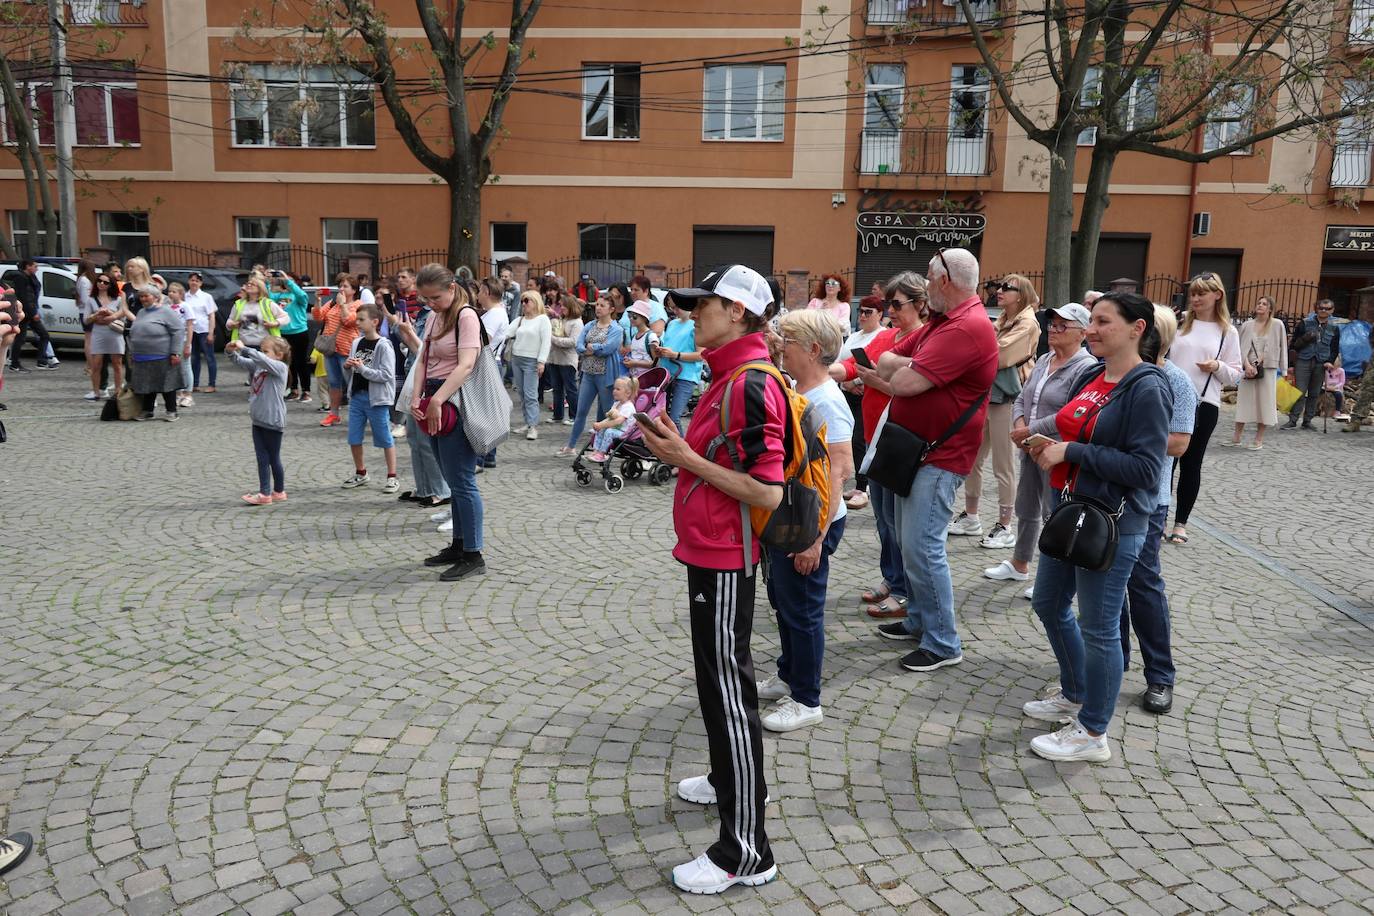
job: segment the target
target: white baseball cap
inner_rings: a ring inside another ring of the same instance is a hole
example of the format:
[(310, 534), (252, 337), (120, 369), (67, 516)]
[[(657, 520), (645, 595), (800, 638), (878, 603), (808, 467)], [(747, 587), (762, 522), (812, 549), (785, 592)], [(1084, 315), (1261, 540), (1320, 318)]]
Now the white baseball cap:
[(741, 302), (750, 313), (762, 316), (774, 298), (766, 279), (756, 271), (746, 266), (737, 264), (708, 274), (697, 287), (670, 290), (668, 295), (678, 306), (690, 310), (696, 307), (699, 300), (713, 295), (729, 302)]
[(1050, 311), (1062, 318), (1083, 328), (1087, 328), (1091, 320), (1091, 313), (1086, 307), (1078, 303), (1070, 303)]

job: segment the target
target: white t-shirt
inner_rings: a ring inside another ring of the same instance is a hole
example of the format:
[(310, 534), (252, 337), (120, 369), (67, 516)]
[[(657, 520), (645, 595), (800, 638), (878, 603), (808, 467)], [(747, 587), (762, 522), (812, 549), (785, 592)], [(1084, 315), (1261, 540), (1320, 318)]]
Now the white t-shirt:
[(373, 292), (370, 288), (364, 287), (359, 292), (359, 302), (366, 304), (375, 304), (375, 297)]
[(217, 303), (209, 293), (202, 289), (195, 292), (187, 291), (184, 298), (184, 305), (191, 317), (194, 333), (208, 333), (210, 329), (210, 317), (218, 312)]
[(482, 313), (481, 320), (489, 339), (489, 350), (494, 354), (500, 354), (506, 337), (509, 325), (508, 317), (502, 307), (488, 309)]
[(637, 424), (635, 417), (635, 405), (633, 400), (629, 401), (612, 403), (611, 411), (624, 418), (624, 422), (618, 427), (627, 437)]
[[(837, 383), (832, 379), (828, 379), (820, 385), (801, 394), (819, 411), (826, 424), (826, 443), (852, 442), (854, 420), (843, 394)], [(847, 508), (842, 498), (839, 503), (838, 511), (834, 513), (833, 520), (844, 518), (847, 514)]]
[(872, 331), (857, 330), (851, 333), (844, 343), (841, 350), (840, 359), (848, 358), (850, 351), (864, 348), (884, 329), (880, 327)]

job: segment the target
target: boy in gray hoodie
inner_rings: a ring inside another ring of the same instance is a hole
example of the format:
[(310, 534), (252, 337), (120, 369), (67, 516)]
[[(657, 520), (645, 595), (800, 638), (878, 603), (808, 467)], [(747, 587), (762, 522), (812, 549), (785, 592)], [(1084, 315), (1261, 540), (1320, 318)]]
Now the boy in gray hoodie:
[(367, 427), (371, 426), (373, 445), (383, 450), (387, 476), (382, 492), (391, 495), (399, 490), (396, 465), (396, 451), (390, 423), (390, 411), (396, 398), (395, 351), (389, 339), (380, 335), (382, 316), (380, 308), (372, 304), (364, 304), (357, 307), (356, 318), (360, 334), (353, 342), (348, 359), (344, 362), (345, 384), (349, 396), (348, 439), (356, 471), (342, 483), (343, 488), (357, 488), (370, 483), (363, 456), (364, 433)]
[(289, 344), (280, 338), (270, 337), (263, 342), (261, 351), (249, 348), (240, 341), (231, 341), (225, 348), (225, 352), (250, 373), (250, 391), (249, 402), (252, 433), (260, 486), (259, 492), (246, 494), (242, 498), (245, 503), (256, 506), (285, 501), (287, 497), (284, 487), (284, 470), (281, 460), (281, 445), (286, 422), (285, 392), (288, 375)]

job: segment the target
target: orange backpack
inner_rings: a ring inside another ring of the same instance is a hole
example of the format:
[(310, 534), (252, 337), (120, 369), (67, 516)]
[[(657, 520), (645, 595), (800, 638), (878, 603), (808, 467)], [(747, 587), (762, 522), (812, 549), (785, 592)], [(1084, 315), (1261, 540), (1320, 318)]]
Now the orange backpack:
[(761, 371), (777, 381), (786, 398), (787, 410), (784, 420), (784, 482), (782, 500), (774, 510), (740, 503), (746, 577), (753, 571), (751, 534), (764, 544), (791, 554), (809, 549), (821, 534), (831, 514), (830, 458), (826, 441), (826, 425), (818, 410), (791, 386), (776, 367), (769, 362), (755, 361), (739, 365), (729, 377), (721, 403), (721, 433), (708, 445), (706, 456), (712, 460), (719, 447), (726, 447), (736, 471), (744, 470), (734, 441), (728, 437), (732, 387), (736, 380), (749, 370)]

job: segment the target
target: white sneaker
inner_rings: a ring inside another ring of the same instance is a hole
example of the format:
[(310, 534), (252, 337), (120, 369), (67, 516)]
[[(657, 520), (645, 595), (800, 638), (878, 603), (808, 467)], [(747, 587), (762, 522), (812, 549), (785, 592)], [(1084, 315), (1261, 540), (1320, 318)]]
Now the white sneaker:
[(775, 674), (757, 682), (757, 695), (759, 700), (778, 700), (790, 695), (790, 687), (779, 675)]
[(1023, 595), (1026, 600), (1033, 600), (1034, 588), (1035, 587), (1031, 586), (1026, 589)]
[(393, 494), (399, 491), (400, 488), (399, 479), (393, 476), (388, 478), (381, 492), (385, 494)]
[(451, 508), (445, 508), (429, 516), (430, 520), (437, 523), (442, 522), (451, 518), (452, 514)]
[(103, 398), (108, 399), (112, 397), (113, 387), (106, 387), (101, 391), (101, 395)]
[(8, 836), (0, 837), (0, 873), (7, 872), (20, 864), (26, 859), (33, 847), (33, 840), (27, 832), (17, 832)]
[[(718, 796), (707, 775), (692, 777), (680, 781), (677, 786), (677, 792), (680, 798), (689, 802), (706, 805), (715, 805), (718, 801)], [(771, 796), (766, 796), (765, 803), (771, 802)]]
[(674, 885), (681, 890), (696, 894), (719, 894), (737, 884), (748, 886), (760, 886), (775, 879), (778, 872), (776, 865), (763, 872), (745, 876), (731, 874), (718, 867), (704, 853), (692, 861), (673, 868), (672, 878)]
[(979, 541), (980, 547), (991, 549), (1001, 549), (1014, 547), (1016, 540), (1015, 535), (1009, 528), (999, 522)]
[(1075, 720), (1054, 733), (1038, 736), (1031, 740), (1030, 745), (1033, 752), (1040, 756), (1051, 760), (1105, 762), (1111, 759), (1111, 751), (1105, 735), (1093, 737)]
[(1009, 560), (1004, 560), (997, 566), (985, 569), (983, 573), (984, 577), (994, 580), (1028, 581), (1030, 573), (1018, 571)]
[(362, 474), (354, 473), (344, 480), (342, 484), (342, 488), (355, 488), (367, 485), (370, 481), (370, 477), (365, 473)]
[(452, 518), (450, 518), (439, 524), (438, 529), (439, 533), (451, 533), (453, 529), (453, 522)]
[(527, 432), (532, 428), (528, 425), (523, 425), (520, 427), (512, 430), (512, 433), (517, 435), (522, 434)]
[(967, 536), (981, 536), (983, 532), (980, 520), (975, 516), (971, 516), (966, 512), (961, 512), (959, 516), (949, 524), (947, 531), (948, 535)]
[(574, 420), (571, 418), (566, 418), (562, 421), (562, 425), (570, 427), (574, 425)]
[(1068, 701), (1059, 687), (1051, 687), (1043, 699), (1029, 701), (1022, 706), (1024, 715), (1038, 720), (1059, 723), (1065, 723), (1073, 721), (1082, 708), (1082, 704)]
[(84, 400), (90, 401), (99, 400), (102, 396), (101, 394), (95, 391), (88, 391), (84, 396)]
[(406, 437), (406, 429), (404, 424), (392, 424), (391, 431), (394, 439), (402, 439)]
[(800, 703), (788, 695), (780, 700), (761, 720), (762, 727), (773, 732), (786, 732), (817, 724), (823, 720), (823, 709), (819, 706), (811, 707)]
[(530, 441), (537, 440), (538, 436), (538, 432), (536, 428), (530, 426), (525, 433), (525, 438)]

